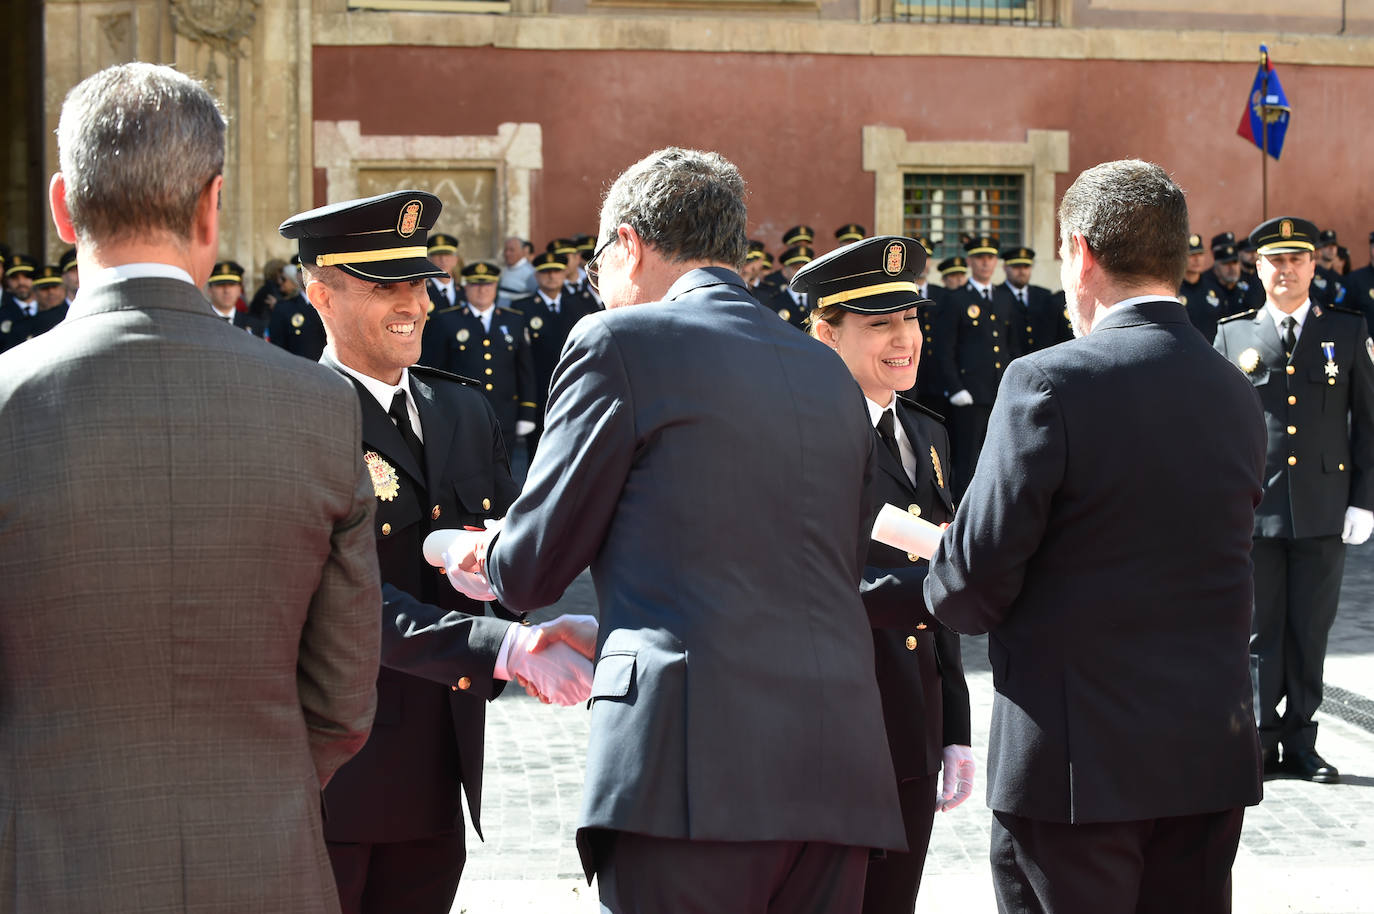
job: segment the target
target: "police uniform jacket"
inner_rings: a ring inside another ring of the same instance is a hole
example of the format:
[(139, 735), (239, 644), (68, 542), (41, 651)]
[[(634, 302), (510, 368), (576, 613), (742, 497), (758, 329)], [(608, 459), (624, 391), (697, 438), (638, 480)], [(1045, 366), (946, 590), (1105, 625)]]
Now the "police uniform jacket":
[(1024, 306), (1017, 300), (1014, 292), (1004, 284), (998, 288), (1004, 289), (1014, 299), (1011, 320), (1021, 355), (1038, 350), (1073, 338), (1072, 328), (1064, 308), (1056, 305), (1053, 292), (1043, 287), (1028, 284), (1023, 291), (1027, 300)]
[(599, 309), (590, 298), (565, 291), (560, 296), (556, 313), (540, 293), (519, 299), (513, 303), (511, 309), (525, 319), (529, 334), (530, 351), (541, 418), (554, 371), (566, 340), (573, 327), (582, 317)]
[[(362, 446), (375, 497), (374, 533), (382, 583), (382, 665), (377, 682), (377, 712), (372, 734), (362, 751), (340, 770), (325, 792), (325, 839), (338, 842), (392, 842), (431, 836), (461, 828), (460, 783), (479, 835), (485, 702), (499, 693), (504, 683), (491, 677), (509, 620), (484, 616), (484, 605), (460, 595), (439, 571), (423, 561), (422, 543), (431, 530), (483, 525), (484, 520), (502, 516), (519, 490), (511, 480), (504, 446), (489, 404), (461, 380), (421, 367), (410, 368), (411, 384), (423, 431), (424, 468), (417, 464), (395, 425), (370, 392), (350, 376), (362, 408)], [(328, 355), (322, 363), (344, 373)]]
[(1344, 304), (1346, 290), (1341, 275), (1324, 266), (1318, 264), (1315, 269), (1309, 292), (1312, 301), (1321, 304)]
[(945, 396), (939, 374), (935, 352), (935, 342), (934, 325), (937, 312), (947, 296), (947, 290), (935, 283), (927, 282), (923, 296), (930, 303), (917, 306), (917, 311), (923, 337), (920, 359), (917, 369), (917, 380), (914, 390), (916, 397), (922, 404), (932, 407), (945, 402)]
[(451, 286), (453, 297), (452, 303), (446, 299), (433, 279), (426, 279), (426, 290), (432, 306), (429, 310), (431, 317), (435, 312), (446, 310), (452, 307), (464, 305), (466, 301), (465, 290), (461, 283), (454, 281)]
[(539, 403), (544, 400), (537, 391), (526, 321), (523, 316), (509, 309), (493, 306), (488, 330), (468, 306), (462, 306), (436, 317), (434, 331), (437, 367), (477, 381), (493, 407), (507, 442), (515, 442), (518, 420), (539, 421)]
[(233, 326), (243, 329), (260, 338), (265, 338), (269, 331), (270, 321), (270, 316), (255, 317), (249, 310), (237, 310), (233, 316), (232, 322)]
[[(860, 589), (872, 628), (876, 673), (894, 768), (899, 781), (936, 773), (940, 769), (945, 745), (970, 745), (971, 736), (969, 694), (964, 675), (958, 635), (934, 620), (926, 610), (922, 589), (929, 562), (874, 540), (869, 545)], [(889, 503), (938, 525), (954, 518), (948, 479), (948, 438), (941, 421), (924, 408), (902, 397), (896, 398), (896, 415), (915, 453), (917, 469), (915, 481), (879, 438), (874, 437), (878, 468), (869, 482), (870, 499), (875, 508)]]
[(4, 292), (0, 297), (0, 352), (10, 348), (27, 339), (29, 335), (28, 325), (33, 319), (24, 307), (19, 304), (10, 293)]
[(1007, 364), (1021, 352), (1012, 320), (1018, 305), (1004, 286), (993, 286), (991, 301), (984, 299), (971, 283), (948, 294), (943, 305), (936, 310), (934, 327), (936, 364), (944, 391), (947, 396), (962, 390), (970, 392), (975, 404), (990, 405), (994, 402), (999, 384)]
[(301, 293), (276, 302), (272, 309), (268, 333), (270, 341), (292, 353), (314, 361), (318, 361), (327, 342), (323, 324), (314, 306)]
[(779, 317), (798, 329), (806, 330), (808, 317), (814, 305), (807, 297), (803, 296), (800, 302), (794, 297), (789, 285), (785, 283), (770, 293), (764, 301), (766, 305), (777, 313)]
[[(986, 632), (995, 693), (988, 749), (987, 804), (996, 811), (1057, 823), (1121, 822), (1213, 812), (1255, 804), (1262, 794), (1248, 650), (1254, 596), (1250, 562), (1252, 512), (1260, 500), (1264, 445), (1262, 413), (1252, 387), (1195, 332), (1176, 299), (1117, 305), (1084, 337), (1021, 357), (1007, 371), (976, 472), (951, 526), (943, 534), (924, 586), (928, 606), (938, 619), (961, 633)], [(1185, 404), (1187, 409), (1160, 409), (1161, 404)]]
[(594, 867), (595, 829), (612, 829), (670, 838), (715, 841), (815, 841), (863, 847), (905, 848), (905, 837), (873, 668), (873, 642), (858, 588), (872, 520), (865, 487), (876, 440), (860, 392), (844, 365), (827, 347), (786, 325), (750, 296), (738, 275), (726, 268), (687, 271), (668, 289), (664, 301), (594, 313), (574, 327), (553, 382), (544, 437), (524, 490), (489, 549), (487, 567), (494, 589), (510, 609), (523, 612), (553, 603), (588, 564), (599, 596), (601, 625), (593, 684), (585, 785), (578, 841), (589, 877)]
[(1277, 327), (1264, 308), (1221, 322), (1215, 342), (1216, 348), (1244, 373), (1263, 403), (1267, 443), (1264, 479), (1264, 499), (1255, 514), (1255, 536), (1294, 538), (1340, 535), (1347, 506), (1374, 509), (1374, 356), (1364, 318), (1356, 312), (1312, 303), (1301, 328), (1292, 360), (1286, 362)]
[(1360, 311), (1366, 318), (1367, 325), (1374, 326), (1374, 264), (1354, 270), (1342, 278), (1347, 291), (1344, 306)]

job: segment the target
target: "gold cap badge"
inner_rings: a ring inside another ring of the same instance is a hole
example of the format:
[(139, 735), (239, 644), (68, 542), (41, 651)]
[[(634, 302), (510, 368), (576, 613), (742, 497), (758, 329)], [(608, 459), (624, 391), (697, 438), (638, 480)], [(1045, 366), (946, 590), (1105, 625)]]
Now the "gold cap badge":
[(415, 232), (419, 222), (422, 211), (422, 203), (418, 200), (412, 200), (403, 205), (398, 221), (397, 234), (404, 238), (412, 236)]
[(886, 274), (895, 275), (901, 272), (905, 264), (906, 255), (904, 245), (899, 242), (892, 242), (886, 249), (885, 263), (884, 267)]

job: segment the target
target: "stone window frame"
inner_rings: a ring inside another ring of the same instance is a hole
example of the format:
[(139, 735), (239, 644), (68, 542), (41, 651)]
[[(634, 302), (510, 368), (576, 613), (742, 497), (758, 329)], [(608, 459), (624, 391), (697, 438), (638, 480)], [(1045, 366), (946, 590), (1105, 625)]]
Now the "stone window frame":
[[(875, 175), (874, 220), (876, 234), (901, 234), (903, 230), (903, 197), (905, 173), (999, 173), (1024, 175), (1024, 240), (1035, 251), (1041, 264), (1052, 262), (1058, 247), (1056, 233), (1056, 176), (1069, 170), (1069, 131), (1057, 130), (1026, 130), (1026, 142), (910, 142), (903, 128), (868, 124), (862, 128), (863, 169)], [(1034, 280), (1055, 289), (1059, 286), (1057, 272), (1040, 267)]]
[[(358, 173), (370, 167), (408, 167), (441, 169), (494, 168), (497, 188), (495, 238), (499, 240), (510, 236), (529, 237), (532, 224), (532, 172), (543, 169), (541, 124), (535, 123), (501, 123), (495, 135), (440, 136), (430, 135), (362, 135), (359, 121), (314, 121), (314, 166), (325, 170), (327, 200), (331, 202), (358, 197)], [(471, 257), (488, 257), (488, 252), (471, 252)]]

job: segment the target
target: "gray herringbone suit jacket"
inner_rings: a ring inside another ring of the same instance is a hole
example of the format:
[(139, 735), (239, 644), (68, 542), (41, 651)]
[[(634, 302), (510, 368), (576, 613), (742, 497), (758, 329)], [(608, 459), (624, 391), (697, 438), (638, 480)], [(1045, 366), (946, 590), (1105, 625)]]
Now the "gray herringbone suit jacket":
[(360, 420), (356, 394), (344, 379), (310, 361), (294, 357), (214, 317), (199, 290), (178, 280), (142, 277), (84, 291), (75, 313), (56, 329), (0, 356), (0, 912), (331, 912), (339, 905), (320, 829), (320, 785), (363, 744), (371, 725), (378, 657), (380, 594), (370, 516), (374, 497), (360, 459)]

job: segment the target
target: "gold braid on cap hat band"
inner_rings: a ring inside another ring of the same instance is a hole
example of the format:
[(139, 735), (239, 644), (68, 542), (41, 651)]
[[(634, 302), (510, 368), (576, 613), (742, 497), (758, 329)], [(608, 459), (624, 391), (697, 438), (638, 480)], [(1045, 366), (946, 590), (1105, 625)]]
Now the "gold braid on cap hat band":
[(316, 265), (321, 267), (345, 264), (354, 264), (413, 258), (426, 256), (428, 250), (423, 246), (414, 246), (335, 254), (323, 254), (315, 256)]
[(1269, 241), (1261, 245), (1256, 249), (1256, 253), (1263, 255), (1274, 252), (1278, 248), (1283, 248), (1285, 252), (1296, 250), (1315, 252), (1315, 246), (1309, 242), (1286, 240), (1279, 240), (1277, 241)]
[(902, 281), (878, 284), (845, 291), (822, 297), (818, 299), (818, 306), (823, 307), (881, 294), (896, 292), (917, 292), (919, 287), (913, 282)]

